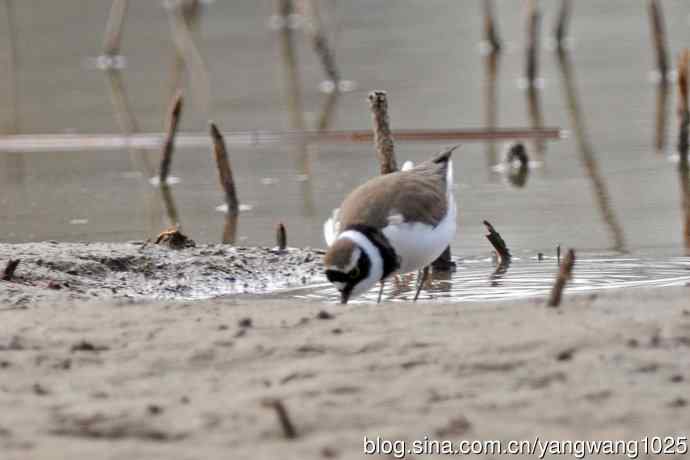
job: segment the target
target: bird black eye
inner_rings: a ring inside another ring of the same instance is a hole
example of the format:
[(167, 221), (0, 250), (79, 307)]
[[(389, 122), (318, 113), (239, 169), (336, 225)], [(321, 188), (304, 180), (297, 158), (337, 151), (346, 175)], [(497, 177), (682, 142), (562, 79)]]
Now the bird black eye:
[(359, 267), (354, 267), (349, 273), (350, 278), (355, 279), (359, 277), (360, 275), (360, 271)]

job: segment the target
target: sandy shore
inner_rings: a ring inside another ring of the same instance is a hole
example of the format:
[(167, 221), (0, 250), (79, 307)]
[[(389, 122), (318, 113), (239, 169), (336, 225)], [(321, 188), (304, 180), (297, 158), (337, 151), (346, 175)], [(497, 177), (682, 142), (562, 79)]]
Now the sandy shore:
[[(635, 439), (645, 436), (686, 435), (690, 422), (687, 383), (690, 378), (690, 289), (670, 289), (614, 291), (605, 295), (568, 297), (560, 309), (545, 308), (542, 301), (482, 304), (403, 303), (338, 305), (236, 297), (197, 302), (91, 303), (86, 302), (48, 303), (0, 312), (0, 451), (3, 459), (37, 459), (360, 458), (364, 436), (394, 439), (533, 439)], [(265, 398), (281, 399), (298, 433), (297, 439), (286, 439), (274, 411), (261, 405)]]

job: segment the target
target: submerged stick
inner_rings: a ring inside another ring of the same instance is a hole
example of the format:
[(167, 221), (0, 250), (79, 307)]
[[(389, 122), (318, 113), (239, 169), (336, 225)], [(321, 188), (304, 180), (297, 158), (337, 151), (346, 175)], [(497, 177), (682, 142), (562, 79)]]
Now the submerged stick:
[(277, 225), (276, 230), (276, 241), (279, 251), (284, 251), (287, 246), (287, 241), (286, 228), (282, 222)]
[(493, 0), (483, 0), (484, 22), (484, 34), (485, 40), (491, 47), (492, 52), (497, 52), (501, 50), (501, 42), (498, 35), (497, 24), (495, 17), (495, 10)]
[(166, 183), (170, 170), (174, 148), (175, 138), (180, 118), (183, 100), (182, 93), (178, 92), (174, 97), (169, 109), (167, 129), (163, 147), (159, 176), (160, 185)]
[(215, 123), (210, 122), (210, 133), (213, 141), (214, 149), (214, 154), (219, 174), (220, 183), (225, 193), (225, 198), (228, 209), (228, 214), (237, 215), (239, 211), (239, 202), (237, 196), (233, 174), (223, 138)]
[(298, 437), (298, 434), (296, 429), (290, 418), (285, 406), (281, 400), (277, 399), (268, 399), (263, 401), (262, 405), (265, 407), (274, 409), (284, 434), (287, 439), (294, 439)]
[(128, 0), (113, 0), (107, 24), (104, 38), (103, 51), (106, 56), (115, 56), (119, 54), (122, 40), (124, 25), (128, 7)]
[(569, 248), (564, 258), (563, 262), (560, 266), (559, 272), (551, 292), (548, 302), (548, 306), (553, 307), (559, 307), (562, 297), (562, 293), (568, 280), (570, 280), (572, 276), (572, 272), (575, 261), (575, 251)]
[(528, 0), (527, 17), (527, 31), (526, 54), (526, 65), (525, 74), (528, 86), (533, 86), (538, 76), (539, 54), (539, 29), (541, 16), (537, 4), (537, 0)]
[(20, 262), (20, 259), (10, 259), (6, 265), (1, 278), (4, 281), (11, 281), (18, 266)]
[(571, 0), (562, 0), (559, 12), (558, 20), (557, 25), (554, 32), (554, 36), (558, 49), (563, 49), (565, 41), (567, 37), (567, 33), (571, 10)]
[(485, 236), (490, 243), (491, 243), (495, 250), (499, 260), (499, 265), (505, 265), (510, 263), (512, 257), (510, 252), (505, 242), (499, 233), (495, 229), (488, 221), (484, 220), (483, 222), (487, 229), (489, 233)]
[(648, 5), (653, 42), (656, 55), (657, 67), (661, 81), (666, 81), (668, 77), (668, 56), (666, 35), (663, 14), (660, 3), (656, 0), (649, 0)]
[(389, 123), (387, 95), (385, 91), (373, 91), (368, 95), (373, 121), (374, 140), (380, 165), (380, 172), (382, 175), (391, 173), (398, 170), (394, 149), (394, 143)]

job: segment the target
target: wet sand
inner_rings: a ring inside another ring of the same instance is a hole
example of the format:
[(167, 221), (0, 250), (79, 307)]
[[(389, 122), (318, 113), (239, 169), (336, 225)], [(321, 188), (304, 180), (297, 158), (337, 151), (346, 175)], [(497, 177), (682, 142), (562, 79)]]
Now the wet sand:
[[(546, 308), (542, 300), (495, 303), (399, 303), (340, 305), (236, 296), (196, 302), (154, 301), (126, 305), (120, 302), (46, 302), (0, 312), (0, 451), (6, 459), (31, 459), (360, 458), (364, 436), (409, 439), (533, 439), (633, 439), (645, 436), (685, 435), (690, 422), (687, 389), (690, 365), (686, 357), (690, 343), (689, 288), (613, 290), (603, 295), (567, 296), (559, 309)], [(279, 398), (284, 403), (299, 436), (286, 440), (274, 411), (261, 405), (266, 398)]]

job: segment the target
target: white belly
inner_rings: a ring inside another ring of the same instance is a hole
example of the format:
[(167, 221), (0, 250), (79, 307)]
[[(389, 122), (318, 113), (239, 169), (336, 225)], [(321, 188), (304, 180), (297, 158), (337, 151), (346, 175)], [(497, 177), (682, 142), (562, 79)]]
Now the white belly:
[(441, 255), (441, 254), (454, 238), (456, 230), (456, 216), (457, 212), (454, 198), (452, 192), (448, 194), (448, 211), (446, 215), (436, 227), (420, 223), (401, 223), (391, 224), (382, 229), (382, 233), (386, 236), (400, 258), (400, 267), (397, 273), (405, 273), (418, 270), (428, 265)]

